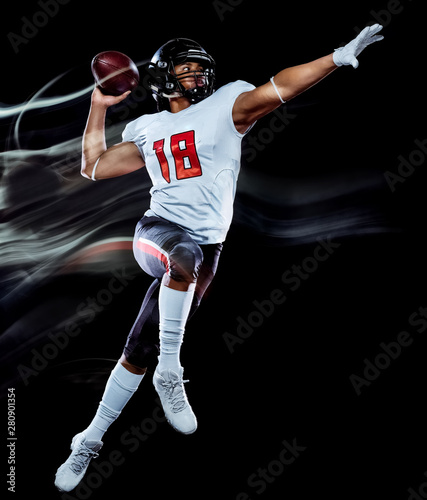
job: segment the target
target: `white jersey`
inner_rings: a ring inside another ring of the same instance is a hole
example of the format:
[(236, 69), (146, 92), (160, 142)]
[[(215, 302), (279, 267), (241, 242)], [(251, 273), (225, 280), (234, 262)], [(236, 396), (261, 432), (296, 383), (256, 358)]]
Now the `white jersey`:
[(183, 227), (198, 244), (220, 243), (224, 241), (232, 220), (233, 208), (237, 180), (240, 168), (242, 134), (237, 131), (232, 120), (232, 109), (236, 98), (242, 93), (254, 89), (254, 85), (241, 81), (236, 81), (223, 86), (208, 98), (177, 113), (166, 111), (140, 117), (127, 125), (123, 133), (123, 141), (135, 142), (144, 160), (153, 185), (150, 191), (151, 203), (146, 215), (157, 215)]

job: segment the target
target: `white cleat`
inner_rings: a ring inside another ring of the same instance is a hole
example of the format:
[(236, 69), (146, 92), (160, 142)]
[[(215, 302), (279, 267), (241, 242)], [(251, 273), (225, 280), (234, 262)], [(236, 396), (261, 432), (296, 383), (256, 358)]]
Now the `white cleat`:
[(183, 368), (180, 369), (180, 374), (169, 369), (159, 372), (157, 367), (153, 376), (153, 384), (160, 398), (166, 418), (169, 423), (175, 430), (184, 434), (190, 434), (195, 432), (197, 428), (197, 420), (188, 401), (183, 384), (189, 380), (183, 380)]
[(54, 483), (58, 490), (68, 492), (74, 489), (80, 482), (84, 476), (92, 458), (98, 457), (98, 452), (104, 444), (100, 441), (86, 441), (86, 436), (82, 432), (72, 438), (71, 448), (72, 452), (67, 460), (57, 470)]

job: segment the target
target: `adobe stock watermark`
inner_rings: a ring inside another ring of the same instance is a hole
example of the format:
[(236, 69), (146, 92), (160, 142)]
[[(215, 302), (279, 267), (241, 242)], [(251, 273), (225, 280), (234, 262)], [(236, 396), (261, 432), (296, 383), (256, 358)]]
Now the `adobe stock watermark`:
[(142, 81), (138, 86), (134, 88), (129, 96), (118, 104), (111, 107), (105, 121), (105, 126), (108, 127), (113, 124), (114, 121), (123, 121), (129, 118), (133, 110), (137, 109), (139, 105), (149, 97), (152, 95), (147, 89), (147, 81), (150, 75), (145, 74)]
[[(423, 481), (425, 482), (420, 483), (416, 490), (415, 489), (411, 487), (407, 490), (410, 495), (407, 499), (408, 500), (423, 500), (427, 499), (427, 480)], [(424, 475), (427, 479), (427, 471), (425, 471)]]
[(34, 39), (42, 28), (46, 27), (49, 22), (57, 15), (60, 10), (60, 6), (68, 4), (71, 0), (38, 0), (37, 6), (41, 8), (29, 16), (24, 16), (20, 18), (22, 23), (19, 33), (10, 32), (6, 35), (15, 53), (18, 54), (22, 45), (26, 45), (30, 40)]
[(127, 458), (126, 453), (133, 453), (137, 451), (142, 443), (146, 442), (158, 429), (160, 424), (165, 422), (166, 418), (163, 412), (161, 403), (159, 397), (156, 400), (156, 406), (152, 412), (151, 416), (143, 418), (138, 424), (133, 425), (120, 436), (120, 444), (124, 446), (119, 449), (115, 449), (108, 453), (108, 455), (103, 461), (92, 460), (84, 478), (72, 493), (64, 493), (60, 496), (62, 500), (86, 500), (90, 498), (94, 491), (100, 488), (112, 475), (116, 469), (125, 463)]
[[(286, 440), (282, 440), (282, 448), (277, 457), (273, 459), (264, 467), (260, 467), (248, 477), (246, 482), (248, 486), (255, 495), (260, 495), (266, 491), (268, 487), (284, 474), (284, 473), (307, 448), (297, 443), (297, 439), (295, 437), (291, 443)], [(249, 500), (254, 497), (250, 494), (246, 492), (241, 492), (236, 495), (236, 500)]]
[(254, 300), (251, 304), (255, 307), (246, 315), (236, 317), (237, 322), (235, 333), (224, 332), (222, 336), (225, 343), (230, 353), (234, 353), (237, 346), (242, 345), (247, 339), (251, 337), (255, 330), (263, 325), (265, 320), (270, 318), (275, 311), (277, 306), (284, 304), (287, 299), (287, 294), (297, 291), (301, 286), (305, 282), (317, 271), (322, 262), (327, 261), (342, 244), (334, 241), (329, 236), (325, 239), (321, 238), (317, 239), (318, 244), (314, 249), (311, 255), (304, 258), (300, 264), (295, 264), (284, 272), (281, 277), (281, 281), (286, 287), (286, 291), (281, 288), (277, 288), (271, 291), (268, 297), (260, 300)]
[[(389, 26), (395, 16), (401, 14), (405, 8), (405, 4), (412, 2), (414, 0), (389, 0), (383, 9), (377, 10), (379, 11), (371, 10), (369, 13), (372, 19), (372, 22), (380, 24), (385, 28)], [(364, 28), (361, 29), (355, 25), (354, 30), (357, 36)]]
[[(413, 344), (414, 338), (410, 331), (403, 330), (397, 334), (393, 341), (386, 342), (380, 342), (379, 351), (374, 357), (363, 359), (363, 365), (362, 372), (358, 375), (354, 373), (350, 375), (349, 380), (358, 396), (361, 394), (364, 387), (369, 387), (382, 374), (400, 357), (404, 349)], [(410, 314), (408, 321), (409, 325), (414, 328), (416, 333), (424, 333), (427, 329), (427, 307), (420, 306), (417, 310)]]
[(264, 151), (267, 145), (273, 142), (276, 136), (284, 130), (298, 115), (289, 112), (286, 105), (274, 110), (270, 115), (271, 116), (266, 126), (259, 129), (249, 132), (244, 141), (244, 146), (242, 149), (242, 158), (248, 163), (252, 162), (260, 151)]
[(410, 153), (405, 156), (401, 155), (398, 156), (398, 165), (394, 171), (386, 171), (384, 174), (385, 179), (392, 193), (396, 191), (397, 187), (395, 186), (402, 184), (410, 177), (411, 177), (418, 168), (425, 163), (427, 152), (427, 138), (422, 140), (418, 139), (414, 139), (415, 148)]
[(221, 22), (225, 20), (225, 15), (234, 11), (236, 7), (240, 6), (244, 0), (213, 0), (212, 5), (219, 18)]
[[(391, 23), (394, 16), (398, 15), (404, 11), (406, 5), (414, 0), (388, 0), (387, 4), (381, 10), (371, 10), (369, 14), (374, 22), (381, 24), (386, 27)], [(224, 21), (227, 15), (234, 12), (236, 8), (242, 4), (245, 0), (213, 0), (212, 5), (220, 21)], [(354, 30), (358, 35), (362, 30), (355, 25)]]
[(32, 358), (28, 365), (20, 364), (17, 367), (17, 371), (26, 387), (30, 382), (31, 377), (35, 377), (45, 370), (53, 360), (57, 358), (59, 354), (67, 348), (71, 340), (79, 335), (82, 331), (80, 324), (83, 323), (89, 324), (96, 318), (97, 314), (101, 312), (113, 302), (115, 296), (123, 292), (128, 284), (136, 277), (128, 274), (124, 268), (120, 271), (114, 270), (111, 271), (112, 276), (105, 287), (101, 289), (93, 296), (88, 296), (84, 301), (80, 302), (76, 308), (75, 314), (72, 319), (66, 322), (61, 330), (55, 333), (50, 332), (47, 336), (49, 340), (42, 347), (34, 348), (30, 351)]

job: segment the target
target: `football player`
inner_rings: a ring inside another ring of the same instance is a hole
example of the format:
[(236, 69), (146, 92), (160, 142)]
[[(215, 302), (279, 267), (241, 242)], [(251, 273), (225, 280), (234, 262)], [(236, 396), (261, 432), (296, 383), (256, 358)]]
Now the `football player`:
[(153, 377), (154, 386), (158, 393), (168, 422), (179, 432), (189, 435), (197, 429), (197, 421), (186, 396), (179, 354), (187, 320), (195, 311), (215, 274), (223, 243), (231, 222), (233, 203), (240, 166), (241, 141), (256, 121), (312, 86), (343, 65), (359, 66), (357, 57), (367, 46), (384, 38), (377, 34), (383, 26), (375, 25), (366, 28), (351, 42), (328, 55), (308, 63), (285, 69), (257, 88), (244, 81), (231, 82), (214, 92), (215, 61), (197, 42), (183, 38), (170, 40), (157, 51), (146, 68), (149, 77), (148, 84), (157, 103), (158, 113), (141, 116), (127, 125), (123, 133), (123, 142), (107, 148), (104, 131), (107, 108), (124, 100), (130, 92), (117, 97), (104, 95), (97, 87), (93, 91), (90, 111), (83, 138), (82, 175), (95, 181), (123, 175), (146, 167), (152, 182), (150, 208), (135, 227), (134, 255), (141, 268), (155, 279), (143, 300), (141, 309), (128, 337), (123, 354), (112, 371), (93, 420), (86, 429), (74, 436), (71, 446), (72, 453), (56, 474), (55, 484), (61, 491), (71, 491), (81, 481), (92, 458), (98, 456), (104, 433), (115, 420), (139, 385), (150, 363), (157, 363)]

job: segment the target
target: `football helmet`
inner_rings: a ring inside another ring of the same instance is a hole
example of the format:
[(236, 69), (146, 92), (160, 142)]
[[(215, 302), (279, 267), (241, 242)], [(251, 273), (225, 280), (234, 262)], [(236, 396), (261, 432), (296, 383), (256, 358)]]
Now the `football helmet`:
[[(167, 107), (169, 98), (184, 96), (189, 99), (191, 103), (196, 103), (204, 99), (212, 94), (215, 78), (215, 61), (198, 43), (190, 39), (184, 38), (177, 38), (170, 40), (159, 48), (153, 56), (150, 62), (145, 65), (145, 69), (148, 75), (145, 81), (146, 85), (152, 90), (153, 96), (157, 103), (159, 112)], [(176, 65), (187, 61), (199, 63), (203, 69), (202, 71), (189, 71), (181, 73), (177, 75), (174, 69)], [(186, 89), (181, 82), (182, 79), (187, 79), (193, 75), (195, 82), (194, 88)]]

